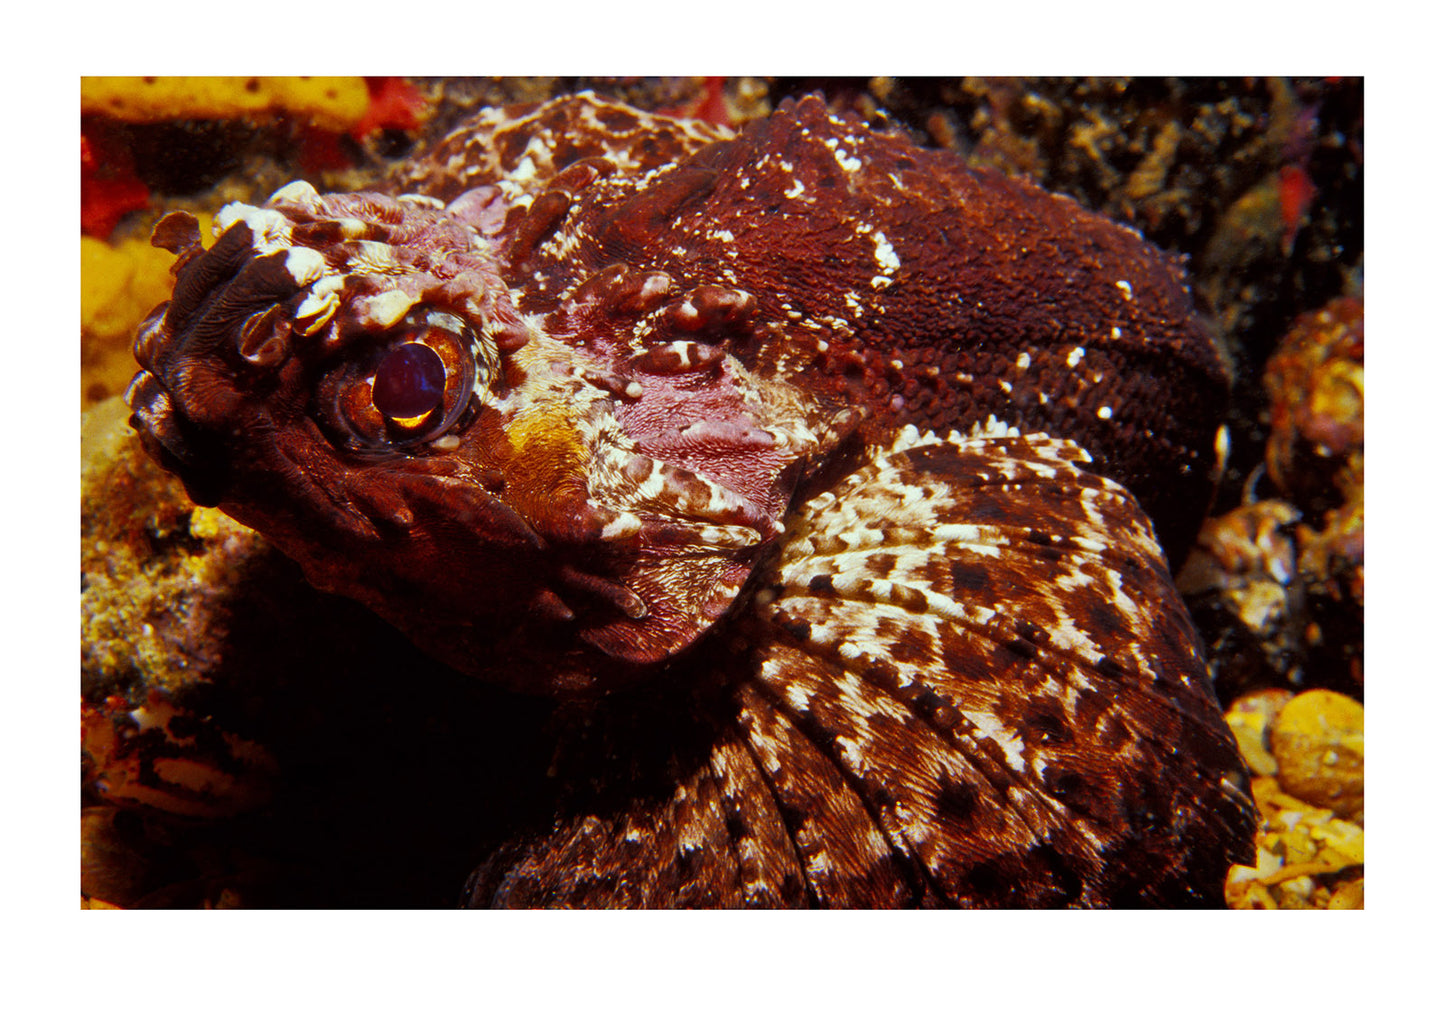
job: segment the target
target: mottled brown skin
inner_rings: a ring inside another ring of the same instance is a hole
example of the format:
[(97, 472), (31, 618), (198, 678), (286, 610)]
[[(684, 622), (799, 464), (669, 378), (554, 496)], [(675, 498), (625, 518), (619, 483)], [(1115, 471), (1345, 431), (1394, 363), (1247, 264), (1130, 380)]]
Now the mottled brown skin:
[[(1132, 498), (1084, 468), (1077, 448), (1022, 437), (919, 446), (876, 461), (835, 488), (836, 504), (802, 508), (777, 562), (763, 566), (760, 612), (707, 642), (680, 670), (690, 686), (657, 688), (619, 712), (560, 714), (558, 772), (568, 779), (551, 832), (527, 834), (501, 849), (474, 876), (467, 895), (474, 906), (915, 906), (1074, 907), (1218, 905), (1228, 864), (1251, 854), (1253, 808), (1240, 786), (1238, 754), (1207, 683), (1188, 620)], [(999, 556), (974, 559), (958, 540), (922, 536), (910, 514), (888, 522), (861, 574), (895, 586), (886, 598), (859, 593), (848, 568), (850, 518), (890, 504), (899, 483), (932, 491), (923, 501), (935, 520), (976, 522)], [(923, 591), (994, 611), (989, 620), (924, 621)], [(1134, 613), (1093, 597), (1112, 572), (1147, 613)], [(1058, 626), (1067, 614), (1101, 656), (1092, 663)], [(1010, 741), (990, 732), (990, 718), (1013, 722), (1024, 762), (1012, 763)], [(920, 547), (937, 543), (917, 567), (902, 570), (890, 550)], [(1043, 499), (1020, 499), (1010, 488), (1041, 487)], [(1085, 588), (1060, 583), (1082, 573), (1092, 580)], [(1111, 550), (1099, 557), (1090, 545), (1107, 539)]]
[[(869, 431), (882, 436), (904, 422), (923, 428), (965, 428), (988, 417), (1074, 439), (1092, 453), (1104, 473), (1128, 485), (1150, 516), (1172, 563), (1179, 564), (1206, 511), (1227, 379), (1217, 351), (1190, 305), (1182, 271), (1131, 230), (1088, 212), (1072, 200), (990, 171), (971, 171), (950, 153), (919, 149), (902, 136), (870, 132), (856, 121), (845, 122), (860, 145), (827, 145), (845, 135), (817, 99), (808, 98), (744, 129), (739, 138), (703, 147), (681, 133), (628, 137), (640, 167), (679, 162), (641, 188), (636, 174), (603, 176), (574, 197), (555, 230), (579, 232), (584, 241), (561, 257), (527, 250), (510, 279), (527, 281), (523, 312), (551, 312), (558, 294), (586, 274), (620, 262), (693, 282), (740, 286), (758, 298), (754, 333), (734, 340), (733, 353), (760, 372), (783, 372), (834, 406), (867, 407), (878, 419)], [(496, 130), (464, 125), (430, 160), (406, 173), (396, 185), (449, 200), (484, 178), (437, 172), (459, 154), (492, 176), (514, 168), (537, 130), (568, 138), (560, 106), (549, 116)], [(895, 281), (882, 291), (869, 284), (879, 273), (872, 232), (858, 233), (861, 222), (885, 233), (901, 265)], [(575, 143), (559, 160), (600, 157), (602, 149)], [(841, 148), (862, 165), (850, 175), (834, 154)], [(496, 151), (495, 163), (473, 158), (478, 147)], [(845, 321), (845, 331), (817, 321), (825, 315)], [(820, 334), (830, 346), (821, 356), (811, 350)], [(844, 295), (858, 294), (862, 311), (850, 310)], [(555, 194), (568, 189), (555, 183), (535, 190)], [(1124, 300), (1118, 281), (1128, 281), (1133, 300)], [(1075, 347), (1086, 352), (1076, 365), (1067, 362)]]
[[(1224, 373), (1173, 266), (1134, 233), (1026, 184), (982, 174), (803, 99), (729, 140), (708, 126), (647, 115), (583, 95), (529, 110), (485, 111), (390, 183), (394, 195), (325, 196), (291, 185), (263, 209), (230, 207), (208, 253), (185, 217), (163, 220), (155, 241), (180, 254), (175, 297), (142, 328), (130, 401), (144, 444), (193, 494), (263, 531), (319, 584), (361, 600), (434, 655), (489, 681), (558, 696), (557, 810), (550, 830), (517, 836), (474, 875), (467, 902), (494, 905), (1000, 905), (1219, 904), (1228, 861), (1251, 855), (1253, 820), (1240, 765), (1149, 518), (1172, 550), (1187, 541), (1203, 512)], [(409, 343), (430, 346), (446, 364), (447, 393), (424, 419), (403, 420), (371, 406), (371, 376), (389, 353)]]

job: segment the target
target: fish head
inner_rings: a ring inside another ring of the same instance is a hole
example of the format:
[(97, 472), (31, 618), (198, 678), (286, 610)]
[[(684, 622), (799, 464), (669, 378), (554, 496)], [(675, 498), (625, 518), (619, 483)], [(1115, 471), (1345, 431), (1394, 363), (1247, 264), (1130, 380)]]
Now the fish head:
[(523, 690), (573, 692), (624, 684), (686, 649), (727, 613), (778, 536), (793, 488), (852, 429), (848, 414), (827, 416), (786, 383), (758, 377), (727, 353), (729, 338), (752, 328), (753, 297), (722, 285), (681, 288), (666, 274), (615, 264), (586, 275), (543, 315), (521, 312), (508, 235), (524, 222), (497, 188), (476, 188), (446, 204), (423, 196), (325, 195), (296, 182), (259, 207), (234, 202), (217, 214), (215, 244), (204, 249), (194, 217), (175, 212), (158, 223), (152, 242), (178, 254), (173, 295), (142, 324), (134, 350), (142, 368), (127, 393), (133, 424), (151, 457), (183, 481), (193, 501), (218, 507), (263, 534), (301, 565), (314, 585), (359, 600), (453, 667)]

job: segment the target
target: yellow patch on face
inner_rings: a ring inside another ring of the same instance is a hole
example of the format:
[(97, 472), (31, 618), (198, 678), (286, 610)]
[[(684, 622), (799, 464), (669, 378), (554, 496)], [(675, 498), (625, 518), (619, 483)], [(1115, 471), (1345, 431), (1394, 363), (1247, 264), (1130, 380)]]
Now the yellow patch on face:
[(514, 504), (538, 502), (544, 511), (565, 491), (586, 491), (586, 450), (574, 419), (565, 403), (543, 402), (527, 408), (505, 426), (504, 431), (516, 456), (504, 470), (510, 482), (509, 497)]
[(555, 515), (565, 506), (587, 500), (597, 441), (587, 423), (605, 413), (607, 395), (574, 375), (557, 371), (557, 366), (577, 363), (579, 352), (540, 331), (534, 331), (531, 342), (509, 356), (518, 384), (500, 409), (504, 423), (501, 428), (511, 452), (505, 463), (496, 465), (508, 478), (507, 500), (516, 510), (535, 519)]

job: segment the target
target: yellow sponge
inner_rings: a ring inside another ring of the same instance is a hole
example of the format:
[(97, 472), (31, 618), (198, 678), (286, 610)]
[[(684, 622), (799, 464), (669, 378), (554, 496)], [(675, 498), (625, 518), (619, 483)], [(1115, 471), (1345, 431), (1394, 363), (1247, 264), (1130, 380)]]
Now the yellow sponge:
[(362, 77), (134, 77), (84, 77), (81, 81), (81, 114), (102, 114), (124, 121), (143, 122), (181, 118), (230, 119), (272, 110), (295, 115), (323, 129), (345, 131), (363, 116), (369, 105), (369, 93)]

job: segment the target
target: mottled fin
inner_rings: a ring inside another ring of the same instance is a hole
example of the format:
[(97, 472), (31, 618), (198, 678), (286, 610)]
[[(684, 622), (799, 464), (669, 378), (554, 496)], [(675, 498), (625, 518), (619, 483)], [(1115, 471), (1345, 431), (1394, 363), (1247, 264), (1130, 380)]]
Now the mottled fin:
[[(1074, 444), (1039, 435), (939, 439), (907, 430), (895, 446), (799, 508), (745, 615), (671, 683), (715, 692), (668, 705), (613, 702), (591, 711), (558, 755), (564, 792), (553, 832), (502, 850), (473, 877), (472, 903), (577, 905), (1079, 906), (1220, 904), (1228, 863), (1252, 856), (1253, 814), (1236, 748), (1211, 690), (1193, 628), (1172, 584), (1147, 520), (1126, 490), (1087, 470), (1088, 456)], [(631, 754), (604, 765), (603, 747)]]

